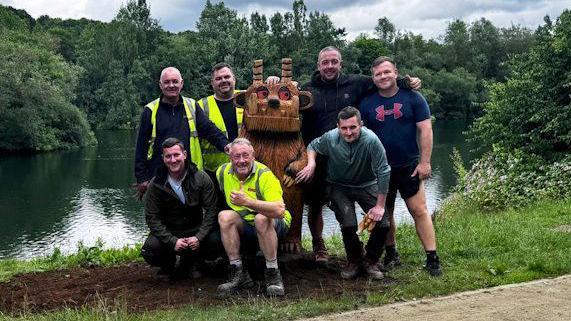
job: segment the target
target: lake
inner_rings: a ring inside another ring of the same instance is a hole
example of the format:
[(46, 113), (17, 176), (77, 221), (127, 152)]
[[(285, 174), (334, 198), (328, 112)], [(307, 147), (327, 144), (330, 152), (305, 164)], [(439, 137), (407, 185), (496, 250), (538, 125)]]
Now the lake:
[[(96, 131), (99, 145), (78, 150), (30, 155), (16, 155), (0, 157), (0, 232), (0, 258), (13, 258), (26, 259), (36, 256), (51, 254), (56, 246), (65, 254), (76, 250), (79, 241), (90, 247), (99, 239), (103, 240), (106, 247), (121, 247), (143, 241), (147, 233), (142, 204), (133, 197), (135, 190), (130, 186), (134, 183), (133, 168), (134, 148), (136, 137), (136, 131)], [(450, 192), (456, 181), (450, 155), (454, 147), (459, 150), (465, 162), (470, 159), (469, 147), (462, 133), (468, 125), (463, 121), (449, 121), (439, 120), (434, 123), (434, 143), (432, 160), (433, 176), (426, 184), (428, 208), (431, 214)], [(398, 197), (395, 211), (397, 222), (401, 224), (411, 223), (412, 219), (402, 200)], [(329, 235), (340, 232), (332, 211), (326, 210), (324, 214), (325, 225), (324, 234)], [(305, 222), (302, 233), (310, 235)]]

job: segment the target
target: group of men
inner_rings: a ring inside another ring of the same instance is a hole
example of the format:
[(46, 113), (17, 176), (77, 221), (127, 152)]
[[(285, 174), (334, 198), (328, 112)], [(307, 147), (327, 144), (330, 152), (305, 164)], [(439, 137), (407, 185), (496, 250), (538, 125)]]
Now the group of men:
[[(242, 110), (233, 101), (236, 80), (229, 65), (221, 63), (213, 66), (211, 83), (215, 94), (197, 101), (180, 95), (183, 85), (182, 76), (176, 68), (170, 67), (162, 71), (159, 84), (162, 93), (158, 99), (146, 105), (142, 114), (136, 149), (135, 172), (139, 196), (145, 195), (145, 214), (150, 233), (142, 248), (142, 256), (150, 264), (171, 277), (201, 276), (196, 263), (221, 255), (223, 247), (229, 262), (229, 280), (218, 287), (220, 294), (228, 294), (255, 285), (242, 261), (242, 253), (246, 244), (256, 244), (266, 260), (265, 275), (267, 295), (280, 296), (285, 292), (277, 261), (278, 241), (288, 233), (291, 216), (285, 207), (279, 181), (265, 165), (255, 161), (255, 152), (249, 140), (237, 138), (242, 119)], [(313, 254), (316, 262), (327, 262), (328, 256), (322, 236), (323, 225), (322, 208), (328, 201), (340, 225), (348, 263), (341, 273), (342, 278), (353, 279), (363, 270), (372, 278), (379, 279), (383, 277), (379, 264), (380, 258), (385, 251), (384, 267), (389, 268), (401, 263), (395, 246), (394, 201), (399, 190), (415, 221), (417, 232), (427, 254), (425, 269), (433, 276), (442, 274), (437, 254), (434, 229), (426, 205), (423, 182), (431, 173), (432, 129), (428, 104), (416, 90), (420, 85), (420, 80), (398, 78), (396, 63), (387, 57), (376, 58), (371, 69), (372, 77), (342, 74), (342, 54), (335, 47), (325, 47), (319, 54), (316, 71), (309, 83), (301, 87), (314, 95), (314, 106), (302, 114), (302, 135), (308, 147), (308, 165), (297, 174), (296, 183), (307, 183), (308, 221), (313, 241)], [(373, 224), (368, 242), (364, 249), (357, 233), (358, 220), (355, 210), (355, 201), (359, 204)], [(321, 191), (326, 183), (328, 187), (326, 194)]]

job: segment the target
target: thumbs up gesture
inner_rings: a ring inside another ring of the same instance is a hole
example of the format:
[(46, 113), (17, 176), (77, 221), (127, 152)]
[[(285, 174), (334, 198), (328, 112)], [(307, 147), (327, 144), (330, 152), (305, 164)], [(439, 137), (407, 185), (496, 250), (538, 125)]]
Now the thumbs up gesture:
[(240, 181), (240, 186), (239, 190), (235, 191), (232, 191), (230, 196), (230, 200), (234, 205), (243, 206), (248, 206), (248, 204), (250, 199), (246, 194), (244, 191), (243, 182), (244, 181)]

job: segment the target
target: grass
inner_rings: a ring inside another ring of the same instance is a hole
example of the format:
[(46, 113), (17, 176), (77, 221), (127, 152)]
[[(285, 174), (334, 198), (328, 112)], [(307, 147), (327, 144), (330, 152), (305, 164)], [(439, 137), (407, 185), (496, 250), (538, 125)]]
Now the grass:
[(33, 259), (28, 261), (24, 261), (12, 259), (0, 260), (0, 282), (7, 281), (13, 276), (17, 274), (46, 271), (69, 268), (79, 266), (89, 267), (90, 266), (109, 266), (124, 262), (128, 262), (142, 260), (139, 256), (141, 245), (137, 245), (134, 247), (126, 247), (118, 249), (104, 249), (103, 242), (99, 239), (93, 247), (85, 247), (82, 242), (78, 243), (76, 253), (70, 255), (64, 256), (58, 248), (50, 256)]
[[(412, 225), (398, 228), (398, 246), (404, 265), (389, 274), (398, 281), (383, 292), (370, 292), (365, 299), (343, 296), (333, 299), (301, 299), (292, 304), (278, 300), (263, 298), (252, 298), (247, 304), (230, 302), (226, 305), (201, 308), (190, 306), (184, 308), (131, 314), (125, 311), (126, 302), (101, 302), (97, 309), (69, 309), (43, 314), (27, 314), (20, 317), (11, 317), (0, 314), (0, 320), (190, 320), (286, 320), (354, 309), (365, 306), (374, 306), (394, 302), (444, 295), (456, 292), (526, 281), (571, 273), (571, 240), (569, 228), (557, 228), (563, 226), (571, 226), (571, 199), (560, 201), (541, 201), (525, 208), (494, 213), (482, 213), (465, 205), (438, 217), (435, 225), (444, 275), (439, 278), (431, 278), (421, 269), (425, 257)], [(55, 255), (56, 259), (51, 258), (38, 259), (30, 262), (0, 261), (0, 275), (5, 279), (16, 273), (94, 263), (98, 257), (108, 258), (100, 261), (105, 264), (113, 264), (136, 257), (134, 249), (110, 250), (120, 252), (113, 255), (101, 250), (92, 250), (91, 257), (85, 248), (69, 257)], [(341, 237), (334, 236), (326, 241), (331, 253), (339, 255), (343, 253)], [(304, 246), (310, 249), (310, 240), (304, 240)]]

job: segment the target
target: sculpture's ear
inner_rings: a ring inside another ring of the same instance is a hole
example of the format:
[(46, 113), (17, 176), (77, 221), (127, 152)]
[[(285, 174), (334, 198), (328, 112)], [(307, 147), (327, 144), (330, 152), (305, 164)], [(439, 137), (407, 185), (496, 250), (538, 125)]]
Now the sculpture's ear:
[(300, 91), (299, 94), (299, 110), (304, 110), (309, 108), (312, 107), (313, 103), (313, 98), (311, 93), (307, 91)]
[(239, 107), (246, 108), (246, 91), (243, 91), (234, 96), (236, 97), (234, 98), (236, 106)]

